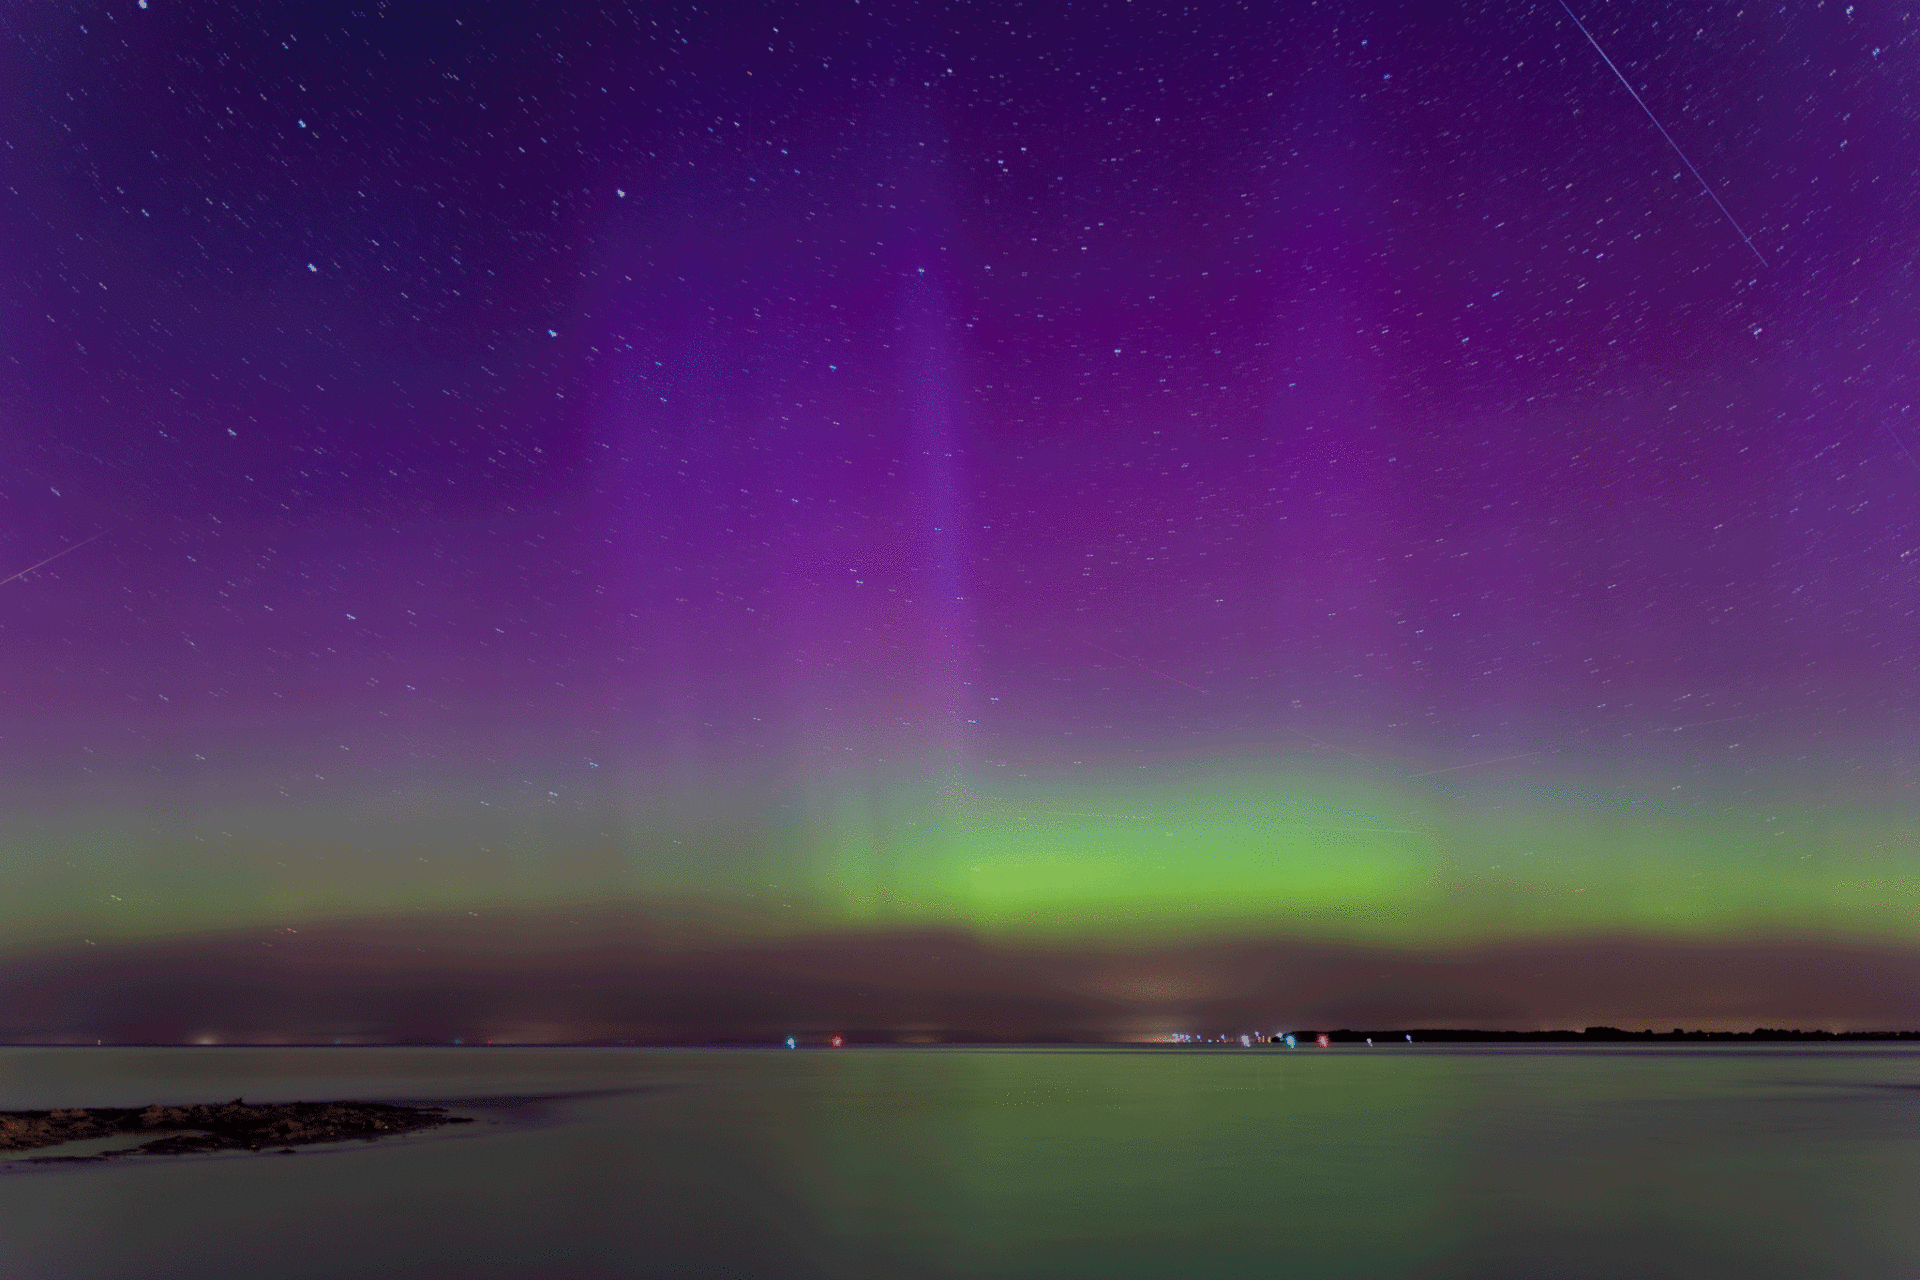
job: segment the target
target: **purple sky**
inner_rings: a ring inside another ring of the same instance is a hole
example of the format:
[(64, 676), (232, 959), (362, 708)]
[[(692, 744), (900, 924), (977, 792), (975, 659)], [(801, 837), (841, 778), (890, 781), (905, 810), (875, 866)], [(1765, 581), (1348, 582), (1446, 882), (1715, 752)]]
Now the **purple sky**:
[[(1909, 995), (1862, 1006), (1914, 929), (1916, 342), (1920, 41), (1907, 17), (1875, 6), (1575, 6), (1646, 111), (1559, 6), (824, 3), (612, 6), (127, 3), (28, 5), (0, 20), (0, 327), (0, 649), (11, 676), (0, 721), (0, 922), (39, 994), (10, 1037), (121, 1034), (99, 947), (149, 966), (295, 947), (293, 930), (467, 939), (473, 1028), (492, 1016), (489, 952), (536, 936), (588, 973), (624, 948), (697, 935), (729, 956), (714, 984), (793, 991), (738, 1025), (863, 1017), (795, 976), (822, 945), (884, 971), (949, 936), (987, 956), (1252, 948), (1274, 1019), (1346, 1009), (1292, 996), (1286, 953), (1462, 964), (1458, 1000), (1409, 977), (1350, 1007), (1417, 1023), (1463, 1009), (1510, 1025), (1685, 1015), (1700, 1024), (1920, 1020)], [(1628, 957), (1675, 947), (1788, 965), (1801, 947), (1870, 956), (1778, 1008)], [(1172, 1029), (1224, 1010), (1151, 974), (1119, 996), (1064, 995), (1063, 1024)], [(1624, 958), (1577, 996), (1461, 959), (1488, 948)], [(408, 1015), (340, 999), (301, 1034), (413, 1035)], [(938, 1017), (873, 1006), (872, 1024), (994, 1023), (985, 977)], [(680, 1026), (636, 993), (595, 1007), (593, 1028)], [(581, 911), (639, 912), (629, 933), (570, 934)], [(165, 1034), (271, 1035), (195, 1011)], [(1079, 989), (1035, 960), (1023, 1000)]]

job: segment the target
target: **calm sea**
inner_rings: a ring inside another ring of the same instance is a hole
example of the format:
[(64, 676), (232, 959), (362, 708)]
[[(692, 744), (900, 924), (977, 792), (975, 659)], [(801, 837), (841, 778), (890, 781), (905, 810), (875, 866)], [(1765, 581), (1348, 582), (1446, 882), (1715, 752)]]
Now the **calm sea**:
[(308, 1099), (442, 1101), (482, 1122), (398, 1140), (273, 1155), (219, 1155), (0, 1171), (0, 1275), (12, 1280), (279, 1280), (357, 1277), (887, 1277), (1188, 1277), (1220, 1273), (1501, 1280), (1920, 1276), (1920, 1051), (1895, 1047), (1359, 1048), (1243, 1050), (1233, 1049), (998, 1049), (926, 1048), (680, 1051), (628, 1049), (0, 1049), (0, 1109)]

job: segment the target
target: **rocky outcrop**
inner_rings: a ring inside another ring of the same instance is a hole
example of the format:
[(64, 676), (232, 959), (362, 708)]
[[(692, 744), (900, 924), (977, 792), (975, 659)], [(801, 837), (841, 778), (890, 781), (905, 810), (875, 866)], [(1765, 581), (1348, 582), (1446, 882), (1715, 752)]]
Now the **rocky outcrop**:
[(0, 1152), (28, 1151), (74, 1141), (162, 1131), (165, 1135), (93, 1156), (32, 1158), (39, 1162), (104, 1160), (128, 1154), (161, 1154), (277, 1148), (289, 1154), (298, 1145), (356, 1139), (367, 1141), (448, 1124), (471, 1123), (470, 1118), (444, 1115), (444, 1108), (350, 1101), (278, 1104), (246, 1104), (238, 1097), (228, 1104), (167, 1107), (156, 1104), (143, 1108), (73, 1108), (44, 1111), (0, 1112)]

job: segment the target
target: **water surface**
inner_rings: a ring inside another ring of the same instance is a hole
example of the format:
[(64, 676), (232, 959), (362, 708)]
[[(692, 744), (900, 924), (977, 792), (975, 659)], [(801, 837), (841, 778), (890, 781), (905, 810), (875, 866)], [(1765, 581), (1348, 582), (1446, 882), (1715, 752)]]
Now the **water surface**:
[(7, 1166), (0, 1174), (0, 1274), (15, 1280), (215, 1278), (490, 1277), (1179, 1277), (1247, 1267), (1259, 1274), (1497, 1279), (1920, 1277), (1920, 1049), (1863, 1046), (1385, 1047), (1320, 1050), (895, 1048), (826, 1050), (459, 1049), (0, 1049), (0, 1109), (334, 1099), (442, 1103), (483, 1123), (287, 1155), (224, 1155), (71, 1166)]

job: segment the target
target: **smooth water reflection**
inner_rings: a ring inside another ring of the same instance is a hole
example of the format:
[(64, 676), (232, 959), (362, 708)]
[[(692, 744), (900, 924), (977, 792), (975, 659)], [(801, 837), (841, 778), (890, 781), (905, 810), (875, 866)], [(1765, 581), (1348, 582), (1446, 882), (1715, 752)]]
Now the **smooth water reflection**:
[(1200, 1275), (1224, 1267), (1358, 1277), (1908, 1277), (1920, 1275), (1920, 1052), (1894, 1048), (1613, 1048), (1046, 1050), (0, 1050), (0, 1108), (308, 1098), (435, 1099), (569, 1094), (511, 1110), (469, 1112), (501, 1122), (346, 1150), (29, 1172), (0, 1177), (0, 1275), (15, 1277), (466, 1276), (1107, 1277)]

